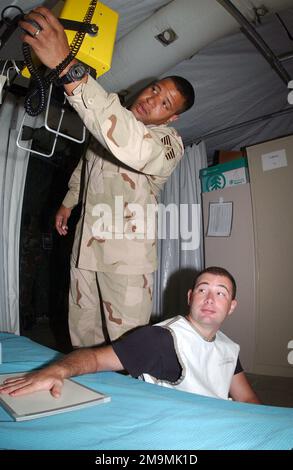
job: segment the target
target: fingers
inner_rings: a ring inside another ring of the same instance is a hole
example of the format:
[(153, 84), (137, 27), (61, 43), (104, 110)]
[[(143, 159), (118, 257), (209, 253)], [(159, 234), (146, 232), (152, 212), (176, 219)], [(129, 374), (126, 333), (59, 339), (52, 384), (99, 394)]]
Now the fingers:
[[(29, 22), (26, 20), (29, 20), (34, 23), (34, 24), (39, 26), (42, 30), (45, 30), (49, 28), (50, 26), (44, 17), (40, 14), (36, 12), (33, 11), (24, 17), (24, 21), (27, 22)], [(35, 29), (38, 26), (34, 26)]]
[(11, 387), (13, 387), (12, 388), (24, 382), (24, 377), (16, 377), (8, 379), (7, 379), (3, 381), (3, 382), (0, 386), (0, 393), (8, 393), (5, 391)]
[(55, 227), (57, 231), (60, 235), (67, 235), (68, 231), (68, 227), (67, 222), (68, 224), (68, 218), (70, 217), (71, 213), (71, 209), (61, 205), (56, 214), (55, 219)]
[(25, 380), (25, 377), (23, 376), (16, 376), (18, 377), (14, 377), (5, 379), (0, 387), (0, 390), (2, 386), (7, 384), (11, 384), (19, 382)]
[(0, 393), (8, 394), (12, 396), (16, 396), (25, 393), (29, 393), (27, 392), (23, 392), (22, 389), (26, 389), (27, 390), (31, 385), (31, 380), (26, 377), (15, 377), (10, 379), (6, 379), (0, 387)]
[(33, 11), (38, 14), (43, 16), (47, 22), (48, 23), (53, 27), (58, 30), (62, 30), (64, 29), (63, 27), (57, 18), (52, 14), (50, 10), (44, 7), (41, 6), (36, 8)]
[(55, 227), (59, 235), (67, 235), (68, 231), (67, 220), (68, 219), (62, 216), (56, 215), (55, 223)]
[(28, 18), (27, 19), (19, 21), (19, 25), (23, 31), (25, 33), (27, 33), (31, 35), (29, 36), (35, 37), (41, 30), (42, 32), (42, 27), (35, 21)]
[(21, 37), (22, 41), (28, 43), (32, 48), (39, 59), (43, 64), (52, 69), (62, 62), (69, 53), (70, 49), (66, 35), (63, 27), (56, 17), (46, 8), (42, 7), (38, 7), (25, 16), (23, 20), (19, 21), (19, 25), (26, 33)]
[(42, 31), (47, 31), (50, 27), (44, 16), (37, 12), (36, 13), (33, 9), (29, 14), (25, 15), (23, 20), (19, 21), (19, 26), (32, 37), (36, 38), (38, 34)]
[(55, 384), (50, 391), (51, 395), (55, 398), (59, 398), (61, 395), (62, 384)]
[(26, 384), (21, 387), (19, 387), (10, 392), (9, 391), (9, 395), (13, 397), (22, 396), (27, 394), (32, 393), (36, 391), (34, 385), (32, 384), (26, 385)]
[(29, 19), (34, 21), (38, 24), (39, 24), (42, 29), (47, 29), (51, 27), (52, 28), (56, 30), (64, 30), (63, 26), (62, 25), (56, 17), (52, 14), (50, 10), (44, 7), (36, 7), (35, 9), (31, 11), (26, 15), (25, 16), (25, 20)]
[(38, 20), (38, 22), (28, 17), (25, 17), (25, 20), (19, 21), (19, 25), (22, 30), (23, 30), (25, 34), (21, 37), (23, 41), (31, 45), (31, 46), (35, 46), (36, 44), (36, 39), (39, 39), (39, 34), (40, 34), (44, 31), (44, 27), (41, 25), (41, 21)]
[(27, 375), (22, 377), (15, 377), (10, 379), (6, 379), (0, 387), (0, 394), (7, 394), (13, 397), (23, 396), (34, 392), (41, 391), (50, 391), (51, 395), (56, 398), (60, 397), (63, 384), (63, 380), (57, 378), (41, 372)]

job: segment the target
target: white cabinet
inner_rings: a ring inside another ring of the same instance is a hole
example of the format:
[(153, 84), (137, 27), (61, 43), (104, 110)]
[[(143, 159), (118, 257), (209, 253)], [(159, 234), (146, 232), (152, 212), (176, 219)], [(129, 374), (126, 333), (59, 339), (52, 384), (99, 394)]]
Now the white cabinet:
[[(239, 344), (241, 348), (240, 356), (242, 364), (246, 371), (252, 372), (254, 362), (255, 340), (255, 281), (254, 234), (253, 230), (250, 185), (248, 184), (241, 184), (241, 185), (229, 187), (221, 190), (203, 193), (204, 226), (205, 240), (205, 265), (208, 266), (214, 265), (226, 268), (235, 277), (237, 285), (237, 296), (238, 304), (233, 314), (227, 318), (221, 329), (226, 334)], [(208, 221), (209, 215), (209, 207), (210, 203), (216, 203), (220, 201), (233, 203), (233, 211), (231, 235), (228, 237), (207, 236)]]
[[(293, 135), (248, 147), (247, 152), (250, 177), (250, 184), (245, 184), (203, 194), (203, 204), (205, 239), (205, 266), (216, 265), (223, 266), (234, 274), (237, 282), (239, 306), (223, 326), (223, 331), (241, 345), (240, 356), (246, 371), (260, 374), (293, 377), (293, 365), (288, 362), (289, 351), (288, 347), (289, 341), (293, 340)], [(209, 203), (220, 201), (233, 201), (233, 223), (230, 237), (207, 237)]]
[(254, 367), (256, 373), (272, 375), (293, 376), (293, 366), (288, 363), (288, 342), (293, 339), (293, 136), (286, 137), (252, 146), (247, 148), (247, 154), (250, 174), (255, 240), (256, 268), (256, 345)]

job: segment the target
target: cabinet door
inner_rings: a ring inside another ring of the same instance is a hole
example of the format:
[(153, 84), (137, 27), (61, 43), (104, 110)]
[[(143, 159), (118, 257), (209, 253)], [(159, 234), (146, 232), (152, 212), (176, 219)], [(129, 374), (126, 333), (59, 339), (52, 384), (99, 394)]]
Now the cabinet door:
[(288, 363), (288, 342), (293, 339), (293, 197), (293, 136), (291, 136), (248, 147), (247, 149), (251, 186), (255, 239), (257, 279), (256, 300), (256, 333), (255, 372), (268, 375), (293, 376), (293, 366)]
[[(202, 193), (203, 204), (205, 239), (205, 266), (220, 266), (226, 268), (235, 278), (237, 285), (237, 296), (238, 304), (233, 314), (225, 320), (221, 328), (223, 332), (240, 345), (240, 358), (244, 368), (248, 372), (253, 372), (254, 360), (255, 336), (255, 269), (254, 246), (254, 234), (253, 229), (250, 184), (239, 184), (239, 185), (225, 188), (225, 189)], [(211, 236), (207, 236), (207, 232), (209, 215), (209, 204), (221, 201), (226, 202), (233, 202), (233, 216), (230, 236), (225, 237)]]

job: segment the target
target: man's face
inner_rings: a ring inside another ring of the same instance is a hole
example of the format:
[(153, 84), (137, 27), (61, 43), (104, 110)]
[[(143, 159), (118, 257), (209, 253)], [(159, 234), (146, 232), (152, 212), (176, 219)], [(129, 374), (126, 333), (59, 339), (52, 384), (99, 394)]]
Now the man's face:
[(190, 290), (188, 294), (188, 299), (190, 307), (190, 320), (203, 327), (210, 327), (216, 330), (220, 327), (225, 318), (233, 312), (237, 304), (236, 299), (232, 300), (232, 284), (229, 278), (225, 276), (216, 275), (209, 273), (204, 273), (198, 278), (193, 291)]
[(147, 125), (151, 124), (158, 125), (170, 122), (176, 120), (181, 109), (184, 104), (184, 99), (181, 94), (177, 89), (174, 83), (171, 79), (163, 79), (153, 84), (142, 91), (130, 108), (130, 109), (135, 116), (137, 120)]

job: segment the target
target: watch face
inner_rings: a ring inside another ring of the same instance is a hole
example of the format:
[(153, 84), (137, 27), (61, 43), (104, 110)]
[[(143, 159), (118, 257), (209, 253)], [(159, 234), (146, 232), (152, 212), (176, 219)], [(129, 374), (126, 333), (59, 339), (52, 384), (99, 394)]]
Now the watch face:
[(77, 63), (73, 65), (72, 65), (68, 71), (64, 76), (60, 77), (55, 80), (55, 85), (57, 86), (61, 86), (77, 81), (81, 80), (84, 76), (90, 72), (90, 68), (88, 66), (81, 63)]
[(79, 63), (78, 64), (74, 64), (70, 70), (70, 74), (72, 77), (72, 78), (74, 81), (83, 78), (86, 72), (86, 67)]

